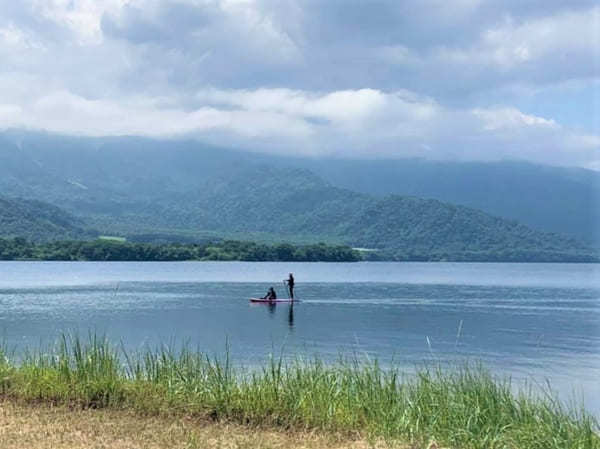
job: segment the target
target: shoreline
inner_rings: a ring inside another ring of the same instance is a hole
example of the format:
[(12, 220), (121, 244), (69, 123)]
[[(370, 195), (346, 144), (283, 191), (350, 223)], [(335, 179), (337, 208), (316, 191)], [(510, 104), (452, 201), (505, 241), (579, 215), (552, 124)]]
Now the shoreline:
[(211, 259), (166, 260), (89, 260), (85, 259), (79, 260), (51, 259), (20, 258), (20, 259), (0, 259), (0, 263), (5, 262), (54, 262), (77, 263), (196, 263), (200, 262), (221, 263), (275, 263), (314, 264), (318, 263), (329, 264), (347, 264), (354, 265), (363, 263), (371, 265), (380, 264), (401, 264), (405, 263), (416, 264), (483, 264), (487, 265), (500, 264), (510, 264), (533, 265), (539, 264), (548, 265), (600, 265), (600, 260), (592, 261), (500, 261), (462, 260), (430, 260), (426, 261), (420, 260), (368, 260), (346, 261), (329, 261), (325, 260), (305, 261), (259, 260), (261, 261), (236, 259), (231, 260)]
[(0, 260), (57, 261), (235, 261), (258, 262), (407, 262), (526, 263), (600, 263), (597, 251), (584, 252), (537, 249), (518, 249), (514, 248), (492, 249), (487, 248), (475, 249), (464, 248), (452, 251), (439, 248), (425, 250), (421, 249), (376, 249), (353, 248), (346, 244), (317, 243), (300, 245), (287, 242), (275, 243), (262, 243), (251, 241), (224, 240), (216, 242), (194, 243), (145, 243), (111, 239), (53, 241), (44, 243), (34, 243), (21, 238), (6, 239), (0, 237)]

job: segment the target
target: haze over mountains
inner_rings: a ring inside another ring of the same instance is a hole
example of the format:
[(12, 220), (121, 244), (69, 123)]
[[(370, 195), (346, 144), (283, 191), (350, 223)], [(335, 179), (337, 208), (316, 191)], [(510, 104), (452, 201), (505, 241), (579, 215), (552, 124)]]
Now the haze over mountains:
[[(598, 203), (600, 196), (600, 174), (589, 170), (545, 167), (516, 162), (484, 163), (435, 162), (420, 160), (373, 161), (287, 158), (215, 148), (190, 141), (160, 141), (133, 137), (113, 138), (82, 138), (16, 131), (0, 133), (0, 189), (2, 196), (40, 200), (59, 206), (74, 217), (73, 234), (65, 233), (65, 237), (76, 236), (83, 224), (100, 232), (125, 235), (154, 234), (180, 235), (182, 240), (207, 235), (307, 241), (326, 240), (379, 249), (396, 258), (472, 260), (552, 260), (590, 253), (589, 244), (597, 244)], [(503, 218), (516, 219), (528, 227)]]

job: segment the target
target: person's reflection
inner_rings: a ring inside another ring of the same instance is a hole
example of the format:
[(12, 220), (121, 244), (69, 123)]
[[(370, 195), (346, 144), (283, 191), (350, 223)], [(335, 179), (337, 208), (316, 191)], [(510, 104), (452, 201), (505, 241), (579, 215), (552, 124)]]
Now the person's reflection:
[(294, 327), (294, 319), (293, 304), (292, 302), (289, 306), (288, 313), (288, 324), (291, 329)]
[[(289, 307), (288, 308), (288, 314), (287, 318), (288, 322), (288, 326), (289, 326), (291, 330), (294, 326), (294, 308), (293, 303), (290, 303)], [(269, 312), (270, 317), (273, 318), (275, 317), (277, 307), (277, 303), (273, 302), (272, 303), (268, 303), (266, 304)]]

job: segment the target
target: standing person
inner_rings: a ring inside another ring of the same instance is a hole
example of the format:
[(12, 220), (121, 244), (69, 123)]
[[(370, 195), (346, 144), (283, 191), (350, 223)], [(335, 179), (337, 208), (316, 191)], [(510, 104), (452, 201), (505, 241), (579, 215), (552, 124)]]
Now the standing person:
[(291, 300), (294, 300), (294, 278), (292, 273), (289, 273), (289, 278), (285, 281), (283, 282), (286, 282), (288, 286)]

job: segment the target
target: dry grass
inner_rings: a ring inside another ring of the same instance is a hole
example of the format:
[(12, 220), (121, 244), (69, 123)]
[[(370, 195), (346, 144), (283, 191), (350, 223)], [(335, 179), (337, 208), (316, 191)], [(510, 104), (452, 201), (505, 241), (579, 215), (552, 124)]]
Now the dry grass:
[(23, 405), (8, 401), (0, 402), (0, 446), (4, 449), (95, 449), (106, 448), (114, 449), (211, 448), (241, 449), (246, 448), (296, 448), (313, 449), (320, 448), (335, 449), (340, 448), (365, 449), (373, 446), (363, 440), (353, 441), (334, 435), (321, 435), (313, 433), (286, 433), (263, 429), (255, 429), (232, 424), (215, 423), (180, 417), (143, 416), (128, 412), (108, 409), (71, 409), (64, 407), (50, 407), (46, 405)]

